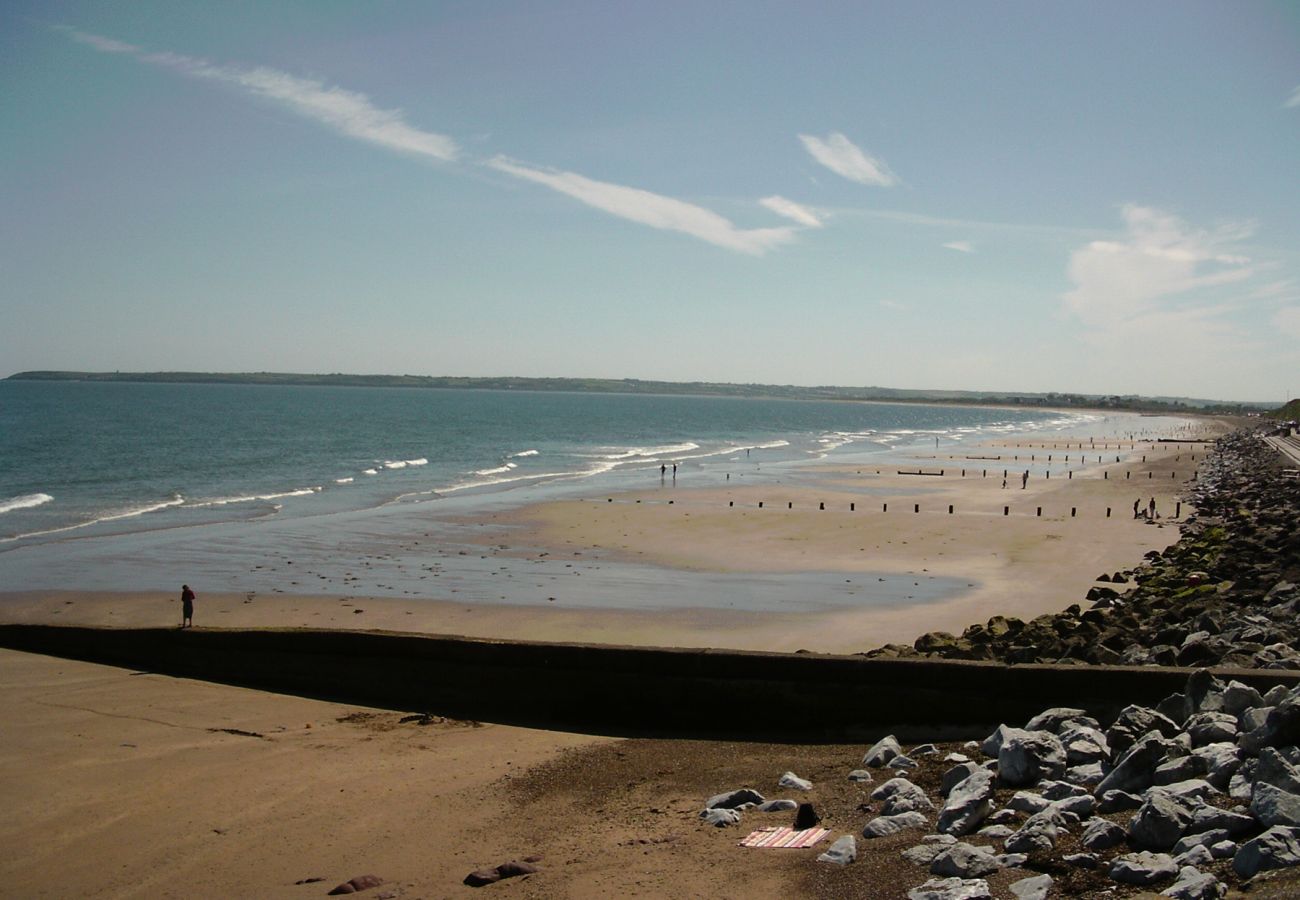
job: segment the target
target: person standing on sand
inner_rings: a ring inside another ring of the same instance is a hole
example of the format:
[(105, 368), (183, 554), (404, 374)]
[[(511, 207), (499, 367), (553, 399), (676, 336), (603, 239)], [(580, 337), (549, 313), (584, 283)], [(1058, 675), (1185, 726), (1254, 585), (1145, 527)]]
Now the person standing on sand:
[(1141, 502), (1140, 499), (1136, 499), (1133, 505), (1133, 516), (1135, 520), (1141, 516), (1140, 507)]
[(182, 587), (181, 597), (182, 607), (182, 621), (181, 628), (192, 627), (192, 623), (195, 594), (191, 588), (185, 583)]
[(1153, 520), (1157, 518), (1156, 507), (1156, 500), (1151, 496), (1148, 508), (1148, 517)]
[(1022, 490), (1026, 489), (1029, 476), (1028, 470), (1025, 470), (1022, 475)]

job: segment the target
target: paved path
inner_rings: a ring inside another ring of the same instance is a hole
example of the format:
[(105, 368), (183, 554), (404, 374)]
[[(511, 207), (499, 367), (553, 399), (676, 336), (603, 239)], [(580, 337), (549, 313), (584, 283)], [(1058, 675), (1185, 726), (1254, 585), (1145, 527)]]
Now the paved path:
[(1271, 436), (1265, 438), (1266, 442), (1288, 458), (1293, 463), (1300, 466), (1300, 438), (1294, 437), (1277, 437)]

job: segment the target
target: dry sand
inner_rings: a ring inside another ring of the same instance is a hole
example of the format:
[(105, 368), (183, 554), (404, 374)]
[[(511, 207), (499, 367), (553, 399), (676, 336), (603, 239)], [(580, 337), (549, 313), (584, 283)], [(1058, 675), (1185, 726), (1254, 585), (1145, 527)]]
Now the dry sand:
[[(702, 829), (694, 818), (709, 793), (749, 784), (771, 791), (782, 770), (837, 781), (858, 762), (863, 748), (631, 741), (457, 722), (401, 723), (399, 714), (1, 651), (0, 788), (9, 812), (1, 825), (0, 895), (97, 897), (316, 896), (352, 876), (373, 872), (390, 882), (368, 896), (442, 897), (472, 890), (459, 884), (470, 870), (541, 852), (543, 873), (490, 888), (528, 897), (647, 896), (904, 896), (906, 885), (893, 875), (897, 847), (875, 844), (851, 876), (838, 876), (812, 862), (815, 851), (741, 851), (736, 830)], [(469, 606), (453, 602), (199, 595), (200, 627), (304, 626), (388, 629), (519, 638), (776, 649), (861, 650), (935, 629), (957, 631), (994, 613), (1031, 617), (1079, 601), (1098, 573), (1134, 566), (1146, 550), (1173, 542), (1178, 530), (1132, 521), (1132, 500), (1153, 496), (1166, 514), (1192, 465), (1188, 449), (1155, 448), (1145, 465), (1091, 466), (1069, 478), (1031, 479), (1028, 488), (996, 478), (957, 477), (962, 460), (934, 460), (943, 478), (827, 468), (761, 489), (658, 491), (537, 506), (498, 517), (514, 543), (561, 554), (585, 546), (619, 558), (711, 571), (832, 571), (869, 581), (878, 572), (964, 577), (974, 586), (958, 598), (918, 607), (811, 614), (650, 613)], [(180, 621), (176, 598), (150, 594), (91, 596), (68, 592), (6, 596), (3, 620), (151, 627)], [(818, 800), (838, 833), (858, 831), (864, 816), (841, 789)]]

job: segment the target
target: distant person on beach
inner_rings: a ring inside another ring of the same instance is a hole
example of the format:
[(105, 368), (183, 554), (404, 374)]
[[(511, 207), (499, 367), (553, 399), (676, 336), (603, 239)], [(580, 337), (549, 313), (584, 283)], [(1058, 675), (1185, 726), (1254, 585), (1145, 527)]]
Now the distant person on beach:
[(1007, 479), (1005, 476), (1002, 481), (1002, 489), (1006, 489), (1007, 487)]
[(1150, 519), (1157, 519), (1156, 502), (1153, 496), (1149, 501), (1148, 510), (1148, 515)]
[(678, 466), (675, 462), (672, 467), (672, 474), (675, 481)]
[(182, 606), (182, 621), (181, 628), (192, 627), (192, 623), (195, 595), (194, 591), (186, 584), (182, 586), (181, 598)]
[(1140, 509), (1141, 503), (1140, 498), (1135, 500), (1133, 506), (1133, 515), (1134, 519), (1140, 518), (1141, 514)]
[(1022, 475), (1022, 490), (1026, 489), (1029, 476), (1028, 470), (1025, 470)]
[(666, 466), (665, 464), (661, 464), (661, 479), (665, 478), (666, 472)]

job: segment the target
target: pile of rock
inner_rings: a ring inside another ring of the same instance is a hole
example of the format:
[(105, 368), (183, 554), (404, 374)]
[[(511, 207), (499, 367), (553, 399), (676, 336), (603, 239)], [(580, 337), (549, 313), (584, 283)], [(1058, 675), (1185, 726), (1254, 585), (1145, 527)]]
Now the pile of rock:
[[(1000, 726), (982, 742), (971, 742), (942, 758), (946, 768), (939, 783), (927, 789), (910, 778), (916, 759), (942, 752), (928, 746), (905, 753), (892, 735), (869, 748), (853, 780), (875, 769), (890, 774), (871, 794), (873, 813), (860, 832), (867, 841), (916, 830), (919, 841), (901, 854), (918, 869), (914, 900), (991, 897), (987, 877), (1008, 868), (1024, 874), (1007, 885), (1017, 897), (1046, 897), (1056, 878), (1078, 876), (1092, 879), (1089, 892), (1117, 884), (1147, 886), (1173, 898), (1216, 898), (1262, 871), (1300, 865), (1300, 688), (1276, 687), (1264, 694), (1236, 681), (1225, 683), (1203, 670), (1191, 675), (1183, 693), (1172, 695), (1153, 709), (1130, 705), (1106, 728), (1081, 709), (1049, 708), (1020, 727)], [(758, 793), (744, 788), (711, 798), (701, 817), (716, 824), (735, 824), (745, 809), (773, 809)], [(836, 862), (845, 865), (858, 855), (841, 837)]]
[(1074, 604), (1061, 613), (1044, 615), (1027, 622), (1001, 615), (966, 629), (960, 636), (938, 631), (921, 636), (911, 647), (893, 644), (868, 652), (866, 656), (924, 657), (1029, 662), (1300, 669), (1300, 504), (1300, 482), (1284, 477), (1277, 453), (1254, 431), (1240, 431), (1220, 439), (1186, 497), (1197, 511), (1183, 522), (1181, 538), (1164, 552), (1150, 551), (1144, 564), (1133, 571), (1103, 574), (1088, 595), (1089, 609)]

